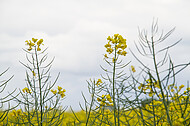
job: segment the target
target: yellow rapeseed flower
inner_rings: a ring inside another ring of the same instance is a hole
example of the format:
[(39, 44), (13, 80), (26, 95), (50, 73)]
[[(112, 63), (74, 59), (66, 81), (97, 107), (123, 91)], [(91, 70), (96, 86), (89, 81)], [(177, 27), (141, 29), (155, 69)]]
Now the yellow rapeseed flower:
[(136, 72), (135, 67), (131, 65), (131, 68), (133, 72)]
[(19, 115), (23, 112), (21, 111), (23, 110), (19, 109), (15, 112)]
[(26, 92), (27, 93), (31, 93), (31, 89), (30, 91), (26, 86), (25, 88), (21, 90), (25, 93)]
[(31, 46), (29, 49), (28, 47), (28, 51), (31, 51), (32, 50)]
[(100, 103), (101, 100), (98, 96), (97, 101), (99, 101)]
[(64, 92), (63, 91), (59, 91), (58, 94), (63, 94)]
[(108, 58), (107, 54), (105, 54), (104, 57), (107, 58)]
[(179, 85), (179, 89), (182, 89), (184, 87), (183, 83), (180, 87)]
[[(125, 40), (121, 35), (117, 34), (113, 34), (115, 35), (111, 37), (109, 35), (107, 39), (108, 41), (109, 42), (105, 45), (106, 51), (107, 52), (110, 54), (114, 53), (112, 52), (114, 51), (115, 53), (116, 51), (118, 55), (121, 55), (126, 56), (127, 52), (123, 49), (127, 48), (126, 42), (126, 38)], [(108, 58), (107, 54), (103, 56), (105, 56), (105, 58)], [(112, 62), (113, 61), (114, 62), (117, 60), (113, 58)]]
[(120, 50), (116, 53), (120, 55), (122, 54), (122, 50)]
[(44, 39), (40, 39), (37, 43), (38, 47), (39, 46), (42, 44), (43, 40)]
[(101, 79), (97, 79), (99, 80), (96, 82), (97, 87), (98, 86), (102, 83), (103, 83)]
[(114, 34), (115, 39), (120, 35), (118, 34)]
[(100, 79), (98, 79), (98, 82), (102, 83), (102, 80)]
[(159, 97), (162, 98), (162, 94), (160, 92)]
[(101, 101), (100, 105), (103, 106), (105, 106), (106, 103), (102, 101)]
[(152, 97), (153, 95), (153, 93), (151, 91), (149, 94), (149, 97)]
[(125, 51), (124, 50), (121, 54), (121, 55), (126, 56), (127, 52)]
[[(32, 41), (31, 40), (27, 40), (25, 41), (27, 46), (28, 45), (30, 47), (26, 50), (31, 51), (33, 47), (36, 47), (37, 46), (37, 51), (41, 51), (40, 45), (44, 45), (42, 43), (43, 42), (43, 39), (40, 39), (39, 41), (37, 42), (38, 39), (32, 38)], [(36, 42), (37, 42), (37, 43)]]
[(23, 92), (25, 93), (25, 89), (27, 88), (22, 89)]
[(110, 99), (111, 99), (111, 97), (109, 93), (108, 95), (106, 95), (107, 100)]
[(127, 48), (127, 45), (124, 45), (120, 47), (122, 48), (120, 49), (125, 50), (123, 49)]
[(112, 38), (109, 36), (108, 36), (107, 40), (111, 41)]
[(26, 91), (27, 93), (31, 93), (31, 90), (27, 89)]
[(29, 43), (29, 41), (28, 40), (25, 41), (26, 43), (27, 46)]
[(107, 51), (110, 55), (113, 51), (113, 49), (112, 48), (107, 48), (106, 52)]
[(104, 95), (100, 96), (103, 98), (106, 96)]
[(101, 100), (104, 102), (107, 100), (104, 98)]
[(65, 94), (63, 93), (60, 94), (62, 99), (63, 98), (65, 97)]
[(39, 39), (32, 38), (32, 40), (34, 43)]
[(109, 43), (105, 45), (105, 48), (110, 48), (111, 46), (112, 45), (108, 42)]
[(138, 89), (140, 90), (141, 89), (141, 85), (137, 87), (139, 88)]
[(62, 87), (58, 86), (58, 90), (61, 91), (62, 89)]
[(187, 91), (183, 91), (185, 92), (183, 93), (187, 95)]
[(106, 95), (106, 97), (110, 104), (111, 103), (113, 102), (110, 95), (108, 95), (110, 94)]
[(171, 92), (174, 92), (174, 89), (171, 89)]
[(38, 45), (37, 50), (37, 51), (41, 51), (41, 49)]
[(35, 72), (33, 71), (32, 70), (33, 76), (36, 76)]
[(183, 121), (184, 123), (184, 118), (179, 118), (178, 121), (182, 123)]
[(51, 89), (51, 92), (55, 95), (57, 92), (57, 90), (55, 90)]
[(66, 92), (66, 90), (64, 89), (61, 91)]
[(190, 87), (185, 89), (188, 91), (190, 91)]
[(110, 106), (110, 104), (106, 102), (106, 106)]
[(113, 57), (112, 60), (114, 62), (117, 60)]

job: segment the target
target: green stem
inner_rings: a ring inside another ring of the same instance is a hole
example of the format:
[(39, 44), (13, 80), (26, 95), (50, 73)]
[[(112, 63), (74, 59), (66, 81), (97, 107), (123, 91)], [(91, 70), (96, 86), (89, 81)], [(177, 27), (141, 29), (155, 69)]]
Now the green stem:
[(114, 60), (113, 73), (113, 82), (112, 80), (113, 86), (112, 84), (113, 88), (112, 86), (113, 90), (112, 88), (113, 94), (113, 100), (114, 114), (114, 120), (115, 126), (117, 125), (116, 116), (116, 109), (115, 96), (115, 74), (116, 68), (115, 70), (116, 64), (116, 58), (115, 60), (116, 56), (116, 43), (115, 45), (114, 56)]
[(156, 73), (158, 80), (161, 92), (163, 99), (164, 106), (166, 111), (167, 119), (167, 120), (170, 125), (171, 126), (172, 126), (172, 124), (169, 113), (167, 105), (165, 98), (164, 92), (162, 88), (161, 81), (160, 80), (159, 73), (156, 61), (156, 56), (155, 52), (154, 43), (153, 37), (151, 37), (152, 45), (152, 49), (153, 57), (154, 65), (156, 72)]
[[(36, 91), (36, 87), (35, 78), (33, 77), (34, 91), (34, 93), (35, 97), (34, 95), (35, 99), (35, 111), (37, 118), (38, 125), (39, 125), (39, 121), (38, 110), (38, 99)], [(34, 62), (33, 61), (33, 63), (34, 63)]]
[[(118, 126), (120, 125), (119, 116), (120, 113), (118, 112), (120, 112), (119, 109), (120, 111), (119, 100), (117, 100), (118, 102), (117, 101), (118, 108), (117, 106), (118, 110), (117, 108), (117, 114)], [(119, 98), (119, 96), (116, 97)], [(118, 93), (117, 92), (117, 94), (118, 94)]]
[(95, 87), (95, 82), (92, 88), (93, 93), (92, 94), (92, 99), (90, 105), (90, 107), (87, 118), (86, 125), (87, 126), (88, 124), (91, 112), (93, 103), (94, 101)]
[(36, 60), (37, 66), (38, 78), (39, 82), (40, 96), (40, 113), (41, 119), (40, 117), (41, 122), (40, 120), (40, 126), (42, 126), (43, 114), (43, 109), (42, 96), (42, 88), (41, 83), (40, 70), (38, 60), (37, 50), (35, 46), (35, 50)]

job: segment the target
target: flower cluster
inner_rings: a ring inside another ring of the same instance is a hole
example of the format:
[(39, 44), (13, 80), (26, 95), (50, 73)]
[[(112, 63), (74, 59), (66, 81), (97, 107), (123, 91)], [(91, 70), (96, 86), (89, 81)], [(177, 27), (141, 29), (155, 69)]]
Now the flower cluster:
[(110, 95), (109, 94), (107, 95), (102, 95), (102, 96), (97, 98), (97, 100), (100, 104), (100, 106), (106, 106), (104, 105), (109, 106), (113, 106), (113, 102)]
[(131, 67), (132, 72), (136, 72), (135, 68), (132, 64)]
[(31, 90), (26, 87), (25, 88), (21, 90), (25, 93), (30, 93), (31, 95)]
[(184, 95), (188, 95), (190, 92), (190, 88), (189, 87), (185, 89), (187, 90), (185, 92), (184, 90)]
[(179, 86), (179, 91), (185, 86), (183, 84)]
[(152, 97), (155, 93), (155, 91), (152, 91), (156, 89), (156, 88), (160, 89), (159, 81), (155, 81), (151, 79), (147, 79), (145, 82), (147, 83), (143, 84), (142, 85), (142, 82), (138, 88), (139, 90), (143, 90), (142, 91), (145, 95), (148, 91), (150, 97)]
[[(66, 90), (59, 86), (58, 87), (58, 91), (56, 90), (51, 89), (51, 91), (55, 96), (55, 94), (59, 94), (61, 97), (62, 99), (63, 97), (64, 99)], [(63, 90), (62, 91), (62, 89), (63, 89)]]
[(39, 39), (32, 38), (32, 40), (28, 40), (24, 41), (27, 43), (25, 44), (29, 46), (28, 51), (31, 51), (33, 46), (34, 47), (36, 48), (37, 45), (37, 51), (41, 51), (40, 45), (43, 45), (42, 41), (43, 43), (43, 39), (37, 40)]
[[(111, 37), (109, 35), (107, 39), (108, 41), (109, 42), (105, 45), (106, 51), (107, 52), (110, 54), (114, 51), (116, 51), (118, 55), (121, 55), (126, 56), (127, 52), (125, 50), (127, 47), (126, 43), (126, 39), (124, 39), (121, 35), (117, 34), (113, 34), (115, 35)], [(105, 54), (104, 57), (107, 58), (108, 58), (107, 54)], [(113, 60), (115, 60), (114, 58)]]
[(97, 87), (98, 86), (102, 83), (103, 83), (101, 79), (97, 79), (99, 80), (96, 82)]
[(16, 118), (19, 116), (24, 115), (21, 109), (17, 109), (19, 110), (11, 110), (13, 111), (9, 114), (13, 117)]
[(32, 73), (35, 78), (36, 74), (33, 70), (32, 72)]
[[(168, 84), (168, 90), (169, 90), (174, 93), (175, 89), (177, 91), (175, 92), (180, 92), (183, 87), (184, 89), (184, 85), (183, 84), (179, 86), (179, 89), (176, 85), (175, 87), (174, 84), (170, 84), (169, 86)], [(187, 91), (183, 92), (186, 93), (188, 90), (190, 88), (187, 88)]]
[[(184, 124), (183, 122), (188, 118), (190, 109), (190, 105), (188, 103), (186, 107), (185, 101), (186, 102), (190, 100), (186, 98), (188, 97), (183, 97), (179, 98), (169, 104), (168, 108), (170, 115), (171, 120), (172, 118), (172, 123), (176, 126), (183, 126)], [(154, 115), (152, 113), (152, 115), (150, 114), (153, 110), (155, 115), (153, 116), (160, 117), (162, 117), (160, 121), (159, 119), (161, 118), (158, 118), (158, 121), (156, 117), (155, 119), (157, 120), (154, 120), (160, 122), (157, 124), (162, 125), (169, 125), (167, 121), (167, 118), (165, 117), (166, 113), (164, 105), (162, 101), (153, 100), (149, 105), (147, 104), (144, 109), (149, 111), (149, 115), (144, 117), (151, 120), (148, 120), (152, 122), (153, 122), (153, 118), (151, 119), (150, 117)], [(187, 110), (183, 112), (182, 111), (182, 110)]]
[[(159, 89), (160, 89), (159, 81), (155, 81), (152, 79), (148, 79), (144, 82), (146, 83), (144, 84), (141, 83), (139, 87), (138, 85), (138, 89), (142, 91), (142, 93), (147, 94), (147, 92), (150, 97), (151, 97), (156, 94), (157, 90), (156, 92), (156, 88)], [(173, 96), (169, 95), (167, 96), (172, 98), (171, 99), (171, 100), (175, 100), (173, 99), (178, 98), (178, 94), (184, 86), (183, 84), (179, 86), (179, 88), (173, 84), (169, 84), (171, 85), (168, 85), (168, 90), (170, 90), (173, 94)], [(188, 89), (185, 91), (184, 90), (184, 95), (187, 95), (188, 92), (190, 92), (190, 88), (186, 88)], [(160, 99), (164, 98), (163, 97), (161, 93), (158, 94), (159, 98)], [(168, 97), (166, 96), (168, 95), (164, 94), (165, 97)]]

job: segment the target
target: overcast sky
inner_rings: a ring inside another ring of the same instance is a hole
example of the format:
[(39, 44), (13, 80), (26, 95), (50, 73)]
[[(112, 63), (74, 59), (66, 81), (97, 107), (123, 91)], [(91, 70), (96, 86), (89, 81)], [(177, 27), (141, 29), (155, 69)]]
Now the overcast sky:
[[(138, 41), (138, 27), (142, 28), (149, 29), (152, 22), (153, 18), (158, 19), (159, 28), (167, 31), (175, 27), (177, 28), (169, 40), (171, 41), (175, 41), (181, 38), (184, 39), (171, 52), (175, 63), (188, 62), (190, 58), (190, 36), (189, 38), (190, 28), (189, 24), (190, 20), (190, 0), (53, 0), (0, 0), (0, 65), (0, 71), (2, 71), (9, 67), (10, 67), (6, 77), (10, 75), (15, 75), (6, 88), (10, 91), (15, 88), (25, 88), (25, 68), (18, 62), (21, 61), (26, 62), (25, 53), (21, 48), (26, 48), (25, 41), (33, 38), (44, 38), (44, 48), (48, 47), (49, 58), (55, 58), (52, 69), (52, 76), (56, 77), (57, 72), (61, 72), (58, 84), (59, 85), (66, 89), (66, 98), (64, 101), (64, 105), (72, 105), (73, 108), (77, 110), (79, 109), (78, 101), (82, 101), (82, 91), (87, 95), (87, 85), (86, 80), (93, 78), (98, 78), (99, 74), (103, 72), (99, 66), (99, 65), (103, 63), (103, 55), (105, 52), (104, 46), (107, 41), (107, 36), (118, 33), (127, 39), (127, 44), (129, 48), (134, 49), (134, 41)], [(188, 80), (188, 72), (190, 69), (188, 68), (183, 75), (182, 80)], [(126, 57), (130, 62), (130, 56)]]

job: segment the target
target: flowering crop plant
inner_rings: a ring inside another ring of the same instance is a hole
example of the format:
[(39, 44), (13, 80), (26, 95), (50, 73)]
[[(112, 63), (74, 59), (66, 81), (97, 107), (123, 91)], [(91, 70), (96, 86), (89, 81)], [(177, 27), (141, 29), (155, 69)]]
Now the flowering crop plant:
[[(23, 64), (25, 63), (21, 62), (29, 71), (26, 71), (26, 87), (21, 90), (20, 91), (20, 97), (16, 97), (12, 95), (12, 96), (21, 107), (17, 110), (12, 110), (8, 115), (8, 121), (13, 125), (40, 125), (38, 126), (47, 125), (58, 125), (62, 122), (63, 118), (63, 115), (65, 108), (62, 108), (60, 104), (61, 103), (60, 101), (65, 98), (65, 92), (67, 91), (60, 86), (58, 86), (58, 91), (53, 89), (56, 83), (59, 76), (59, 73), (58, 75), (53, 83), (51, 83), (50, 78), (50, 71), (52, 60), (48, 63), (47, 62), (47, 54), (45, 54), (46, 49), (42, 51), (43, 39), (39, 39), (32, 38), (32, 40), (26, 40), (27, 49), (23, 49), (27, 53), (26, 57), (29, 64)], [(6, 122), (2, 122), (3, 125), (8, 123)]]
[[(1, 99), (1, 105), (0, 107), (12, 100), (16, 101), (18, 104), (5, 110), (0, 110), (0, 125), (15, 126), (87, 126), (190, 126), (190, 90), (189, 83), (179, 85), (176, 78), (179, 72), (186, 68), (190, 63), (186, 63), (175, 65), (168, 53), (169, 49), (177, 44), (180, 40), (161, 49), (157, 47), (171, 35), (174, 29), (170, 30), (165, 35), (162, 31), (159, 35), (157, 22), (153, 22), (150, 35), (144, 30), (139, 30), (139, 43), (135, 43), (137, 51), (142, 55), (137, 55), (134, 51), (127, 47), (127, 40), (121, 34), (116, 34), (107, 37), (107, 41), (105, 45), (105, 52), (102, 59), (106, 62), (105, 66), (100, 66), (105, 74), (103, 74), (98, 78), (87, 81), (89, 92), (90, 100), (87, 99), (82, 92), (82, 96), (84, 99), (84, 105), (80, 104), (81, 111), (77, 112), (71, 108), (71, 111), (66, 111), (67, 107), (62, 107), (61, 102), (65, 99), (66, 91), (62, 86), (56, 86), (59, 75), (59, 73), (52, 84), (50, 80), (50, 69), (54, 58), (47, 64), (47, 54), (45, 54), (47, 48), (43, 50), (44, 44), (43, 39), (25, 40), (27, 48), (25, 48), (27, 63), (19, 62), (27, 68), (26, 75), (26, 86), (19, 90), (18, 95), (12, 95), (16, 90)], [(138, 67), (129, 60), (125, 63), (126, 60), (129, 54), (133, 56), (140, 64)], [(8, 81), (12, 79), (12, 77), (1, 84), (0, 88), (3, 87), (0, 93), (3, 91)], [(151, 67), (144, 62), (147, 57), (149, 63), (153, 64)], [(158, 58), (158, 54), (163, 56)], [(0, 75), (1, 77), (7, 70)]]

